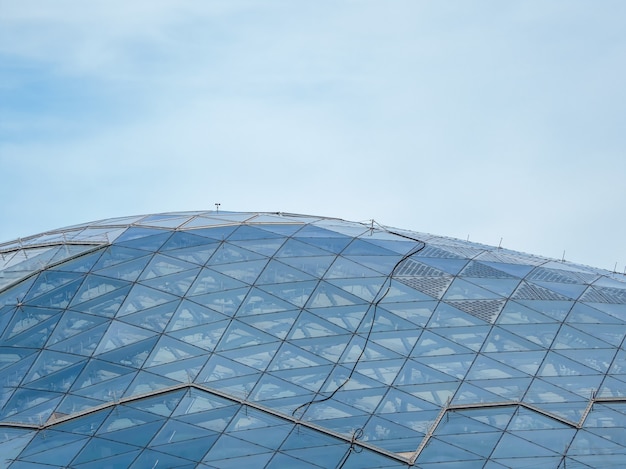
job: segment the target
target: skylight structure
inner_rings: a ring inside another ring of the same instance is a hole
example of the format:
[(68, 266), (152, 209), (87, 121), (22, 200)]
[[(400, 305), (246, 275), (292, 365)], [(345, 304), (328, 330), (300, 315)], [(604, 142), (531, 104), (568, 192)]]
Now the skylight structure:
[(237, 213), (212, 211), (159, 214), (107, 220), (62, 229), (0, 245), (0, 467), (20, 469), (69, 467), (77, 469), (134, 468), (459, 468), (578, 468), (621, 467), (626, 457), (626, 282), (624, 275), (449, 238), (329, 218), (276, 213)]

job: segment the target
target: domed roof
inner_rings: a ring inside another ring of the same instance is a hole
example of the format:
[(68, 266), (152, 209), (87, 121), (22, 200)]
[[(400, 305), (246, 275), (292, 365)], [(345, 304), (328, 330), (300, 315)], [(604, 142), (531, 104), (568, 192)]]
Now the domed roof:
[(626, 455), (626, 350), (626, 284), (624, 276), (597, 269), (439, 236), (329, 218), (279, 213), (238, 213), (209, 211), (160, 214), (105, 220), (47, 232), (0, 245), (0, 466), (12, 468), (205, 468), (261, 467), (343, 468), (594, 467), (620, 466)]

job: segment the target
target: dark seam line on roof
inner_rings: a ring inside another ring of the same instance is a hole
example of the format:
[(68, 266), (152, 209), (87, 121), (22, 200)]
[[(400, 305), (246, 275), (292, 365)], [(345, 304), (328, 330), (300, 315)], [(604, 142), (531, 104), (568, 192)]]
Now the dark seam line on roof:
[[(294, 416), (300, 409), (309, 407), (310, 405), (327, 401), (334, 397), (334, 395), (348, 383), (352, 377), (360, 361), (364, 354), (370, 339), (376, 319), (377, 308), (380, 302), (384, 299), (391, 289), (391, 282), (396, 271), (401, 263), (410, 257), (418, 253), (426, 247), (426, 243), (416, 239), (413, 239), (403, 235), (399, 235), (422, 244), (414, 248), (402, 257), (395, 265), (378, 292), (375, 298), (381, 296), (378, 300), (371, 302), (364, 316), (367, 316), (373, 306), (373, 315), (368, 332), (365, 338), (365, 342), (357, 359), (353, 365), (347, 378), (327, 396), (316, 400), (315, 399), (300, 405), (293, 410), (291, 415)], [(384, 287), (385, 283), (389, 283), (382, 297), (380, 294)], [(358, 331), (354, 331), (356, 336)], [(388, 231), (395, 235), (396, 233)]]

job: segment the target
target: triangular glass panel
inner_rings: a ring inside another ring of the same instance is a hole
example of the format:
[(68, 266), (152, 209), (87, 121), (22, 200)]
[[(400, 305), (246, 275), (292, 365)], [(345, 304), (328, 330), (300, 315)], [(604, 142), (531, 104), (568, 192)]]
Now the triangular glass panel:
[(28, 300), (29, 305), (53, 308), (65, 308), (69, 305), (82, 282), (82, 279), (78, 279), (65, 284), (46, 293)]
[(212, 265), (211, 267), (219, 272), (243, 282), (251, 285), (251, 284), (255, 283), (258, 277), (265, 267), (267, 263), (267, 259), (262, 260), (248, 261), (216, 265)]
[[(235, 240), (231, 237), (229, 239), (229, 243), (260, 254), (269, 257), (273, 256), (276, 252), (283, 244), (286, 238), (267, 231), (265, 232), (270, 236), (276, 236), (276, 238), (270, 239), (271, 238), (240, 240)], [(260, 233), (266, 230), (258, 230)]]
[(582, 293), (587, 289), (588, 285), (582, 284), (559, 283), (557, 282), (545, 282), (534, 280), (533, 279), (532, 284), (542, 287), (571, 299), (575, 299), (579, 298)]
[(493, 359), (483, 355), (478, 355), (467, 374), (466, 379), (472, 380), (497, 379), (525, 377), (524, 373), (514, 368), (508, 366), (499, 361)]
[(312, 367), (329, 364), (331, 363), (323, 358), (306, 351), (287, 342), (284, 342), (282, 346), (275, 356), (268, 370), (269, 371), (274, 371), (282, 369), (288, 369)]
[(330, 267), (324, 275), (324, 278), (329, 279), (357, 278), (361, 279), (364, 277), (380, 277), (380, 273), (348, 259), (344, 257), (338, 256), (335, 261)]
[(131, 286), (127, 286), (98, 297), (93, 300), (87, 302), (72, 306), (72, 309), (83, 312), (111, 318), (111, 317), (115, 316), (128, 294), (132, 287)]
[[(207, 392), (193, 388), (189, 388), (184, 394), (171, 417), (177, 417), (206, 412), (214, 409), (218, 409), (234, 405), (232, 401), (216, 396)], [(225, 427), (220, 427), (217, 431), (222, 431)], [(192, 420), (186, 420), (190, 422)], [(207, 426), (206, 428), (211, 428)]]
[(264, 374), (259, 380), (256, 385), (253, 392), (250, 394), (249, 399), (254, 402), (265, 402), (265, 405), (272, 406), (272, 401), (298, 396), (302, 397), (303, 400), (313, 398), (313, 392), (297, 385), (283, 380), (269, 374)]
[(259, 286), (258, 288), (274, 296), (287, 301), (293, 305), (300, 307), (303, 307), (309, 299), (311, 294), (315, 289), (318, 283), (315, 279), (311, 281), (304, 281), (291, 283), (269, 284)]
[(532, 376), (536, 374), (539, 367), (542, 363), (546, 355), (546, 351), (542, 350), (538, 350), (536, 351), (506, 352), (501, 352), (485, 353), (484, 355), (515, 369)]
[(98, 358), (112, 363), (116, 363), (135, 368), (141, 368), (151, 352), (154, 345), (158, 339), (158, 336), (155, 336), (123, 347), (117, 348), (105, 353), (100, 354)]
[(543, 377), (556, 376), (580, 376), (598, 374), (598, 371), (591, 369), (577, 361), (571, 360), (558, 353), (550, 351), (547, 355), (541, 368), (539, 375)]
[[(168, 331), (174, 331), (202, 325), (206, 325), (223, 320), (227, 319), (228, 317), (217, 312), (212, 309), (206, 308), (190, 300), (184, 299), (177, 308), (167, 328)], [(169, 310), (168, 305), (163, 307)]]
[[(57, 407), (53, 415), (65, 416), (66, 415), (72, 415), (101, 405), (103, 401), (99, 399), (92, 399), (67, 393), (61, 402)], [(88, 417), (82, 417), (77, 420), (71, 420), (54, 427), (60, 430), (91, 435), (96, 431), (102, 421), (106, 416), (109, 413), (105, 410), (92, 415)]]
[(560, 330), (552, 345), (552, 348), (557, 349), (581, 349), (604, 348), (608, 348), (611, 346), (608, 343), (587, 334), (578, 329), (576, 329), (567, 325), (563, 325)]
[(586, 366), (601, 373), (606, 373), (615, 356), (615, 349), (611, 348), (612, 349), (603, 349), (563, 350), (559, 350), (558, 353)]
[[(42, 464), (42, 467), (53, 467), (46, 464), (54, 461), (55, 466), (66, 467), (85, 444), (89, 438), (82, 436), (76, 436), (48, 430), (48, 440), (53, 440), (55, 446), (51, 447), (45, 443), (46, 450), (38, 452), (35, 454), (29, 455), (24, 452), (19, 456), (20, 461), (27, 461)], [(41, 448), (41, 441), (33, 440), (28, 448)]]
[(497, 296), (508, 297), (513, 293), (520, 283), (519, 279), (511, 278), (507, 278), (503, 279), (499, 278), (488, 278), (466, 277), (462, 277), (466, 280), (471, 283), (479, 286), (488, 291), (494, 292)]
[(190, 263), (162, 254), (156, 254), (144, 270), (140, 277), (140, 281), (142, 281), (174, 274), (189, 270), (196, 269), (199, 267), (195, 264)]
[(125, 404), (125, 406), (149, 412), (159, 416), (169, 417), (182, 400), (192, 390), (186, 389), (173, 391), (152, 397), (144, 398), (130, 402)]
[(238, 315), (238, 320), (258, 329), (270, 334), (282, 340), (286, 337), (299, 313), (300, 311), (292, 310), (282, 312), (251, 316), (244, 316)]
[(74, 272), (68, 272), (48, 270), (42, 272), (38, 275), (37, 279), (23, 301), (29, 301), (42, 295), (48, 292), (50, 292), (63, 286), (71, 283), (82, 277), (81, 273)]
[[(231, 378), (254, 375), (258, 375), (258, 370), (229, 359), (217, 354), (212, 354), (205, 366), (195, 380), (198, 383), (211, 383), (215, 381), (223, 381)], [(250, 381), (257, 381), (255, 376), (254, 380), (250, 377)]]
[(27, 384), (31, 382), (50, 375), (66, 368), (70, 367), (80, 361), (84, 360), (84, 358), (79, 356), (56, 352), (55, 351), (43, 350), (40, 353), (37, 359), (32, 366), (28, 374), (25, 376), (22, 384)]
[[(11, 322), (6, 329), (3, 336), (8, 339), (29, 330), (43, 323), (56, 315), (58, 315), (63, 311), (59, 309), (43, 308), (27, 306), (18, 306), (14, 311), (13, 317)], [(60, 315), (56, 318), (59, 319)]]
[[(109, 326), (108, 321), (84, 332), (81, 332), (66, 339), (55, 343), (51, 343), (52, 338), (48, 340), (48, 346), (51, 350), (55, 350), (61, 352), (85, 356), (91, 356), (95, 350)], [(55, 331), (55, 334), (58, 329), (58, 325)]]
[[(497, 263), (494, 268), (494, 263), (484, 263), (476, 261), (470, 261), (459, 276), (466, 278), (469, 277), (476, 279), (480, 278), (485, 279), (489, 278), (502, 279), (510, 279), (515, 276), (497, 268)], [(519, 277), (516, 274), (515, 277)]]
[[(202, 439), (190, 440), (184, 440), (179, 442), (167, 444), (154, 448), (161, 452), (154, 452), (153, 464), (158, 463), (164, 463), (169, 465), (166, 467), (174, 467), (178, 469), (196, 469), (201, 466), (195, 464), (202, 460), (208, 449), (219, 436), (219, 434), (207, 434), (200, 437)], [(145, 462), (140, 459), (144, 456), (144, 452), (135, 463), (133, 467), (140, 469), (151, 466), (144, 466)], [(174, 459), (174, 457), (179, 457), (185, 459)]]
[(157, 374), (182, 383), (192, 383), (207, 361), (207, 356), (200, 356), (198, 357), (190, 358), (149, 368), (150, 372)]
[(283, 245), (274, 257), (279, 258), (310, 257), (308, 256), (328, 256), (328, 251), (314, 246), (308, 243), (304, 243), (293, 238), (289, 238)]
[(434, 298), (400, 281), (396, 281), (393, 277), (390, 281), (386, 281), (383, 285), (384, 288), (378, 300), (382, 304), (393, 304), (401, 302), (432, 301)]
[(392, 360), (381, 360), (365, 362), (359, 362), (357, 365), (356, 370), (361, 374), (375, 380), (387, 385), (391, 385), (394, 381), (405, 362), (405, 359), (394, 359)]
[(100, 344), (97, 348), (95, 354), (99, 354), (120, 348), (140, 341), (153, 336), (156, 334), (155, 332), (120, 322), (114, 321), (110, 325)]
[(222, 435), (207, 453), (203, 460), (211, 465), (217, 464), (213, 461), (245, 455), (251, 455), (268, 452), (267, 448), (230, 436), (226, 434), (222, 434)]
[(145, 250), (134, 249), (113, 245), (106, 248), (101, 257), (94, 267), (92, 271), (97, 272), (101, 270), (107, 270), (112, 266), (125, 263), (141, 258), (145, 261), (147, 261), (146, 257), (151, 258), (152, 254), (145, 251)]
[(84, 388), (111, 380), (134, 373), (137, 370), (124, 366), (117, 365), (109, 362), (93, 359), (88, 362), (80, 376), (76, 379), (72, 388), (72, 392)]
[(77, 465), (83, 463), (123, 454), (137, 449), (137, 447), (130, 445), (99, 438), (93, 438), (87, 444), (78, 456), (74, 459), (72, 463)]
[(205, 350), (177, 340), (167, 336), (162, 336), (154, 347), (152, 352), (142, 367), (147, 368), (174, 362), (179, 362), (185, 359), (207, 354)]
[(189, 220), (189, 216), (172, 215), (168, 215), (162, 214), (160, 215), (153, 215), (142, 218), (141, 220), (134, 224), (138, 226), (154, 227), (177, 228)]
[[(121, 235), (115, 240), (115, 244), (119, 245), (130, 246), (137, 243), (138, 239), (146, 243), (143, 245), (147, 248), (146, 244), (151, 244), (151, 250), (156, 251), (172, 233), (170, 230), (152, 228), (134, 227), (130, 227)], [(155, 238), (165, 238), (158, 244), (155, 243)]]
[(83, 252), (93, 250), (93, 252), (89, 252), (82, 255), (77, 258), (72, 259), (55, 266), (53, 270), (85, 273), (91, 270), (94, 265), (98, 260), (104, 251), (103, 247), (94, 248), (94, 246), (71, 245), (67, 244), (55, 255), (51, 262), (58, 262), (63, 260), (64, 258), (73, 257)]
[(556, 335), (560, 328), (560, 324), (556, 323), (549, 323), (547, 324), (531, 324), (509, 325), (501, 325), (501, 328), (538, 345), (542, 348), (549, 348), (552, 344)]
[(353, 295), (363, 299), (368, 302), (374, 302), (382, 299), (388, 283), (387, 279), (383, 277), (378, 277), (374, 278), (370, 277), (371, 278), (351, 279), (339, 279), (327, 280), (327, 282), (339, 287)]
[(416, 432), (408, 428), (397, 423), (378, 416), (373, 416), (364, 428), (363, 439), (379, 447), (396, 453), (413, 451), (418, 447), (422, 440), (424, 435)]
[(588, 305), (616, 318), (621, 322), (626, 322), (626, 304), (618, 304), (596, 303), (589, 303)]
[(41, 348), (46, 343), (60, 318), (61, 318), (61, 314), (57, 314), (44, 321), (39, 323), (23, 332), (14, 336), (9, 339), (5, 339), (3, 345), (8, 346), (13, 346), (31, 348)]
[(317, 316), (306, 311), (302, 311), (293, 327), (289, 337), (292, 339), (296, 339), (316, 337), (323, 337), (337, 335), (341, 335), (345, 333), (343, 329)]
[(283, 263), (301, 271), (309, 274), (317, 278), (322, 277), (328, 269), (331, 264), (335, 261), (336, 257), (328, 255), (326, 256), (304, 257), (283, 257), (279, 259), (281, 263)]
[(396, 386), (427, 383), (446, 382), (451, 380), (450, 376), (440, 371), (438, 371), (414, 360), (409, 359), (398, 374), (395, 381)]
[(464, 378), (474, 359), (475, 354), (466, 354), (462, 355), (449, 355), (429, 357), (420, 357), (420, 361), (430, 367), (443, 372), (453, 377), (460, 379)]
[(117, 315), (122, 316), (134, 313), (138, 311), (148, 309), (158, 305), (176, 300), (178, 297), (174, 295), (155, 289), (144, 286), (136, 283), (128, 294), (124, 303), (119, 310)]
[(48, 342), (48, 345), (52, 345), (93, 328), (108, 321), (104, 318), (72, 311), (66, 311), (55, 329)]
[(258, 373), (255, 375), (249, 375), (210, 382), (211, 389), (218, 390), (240, 399), (247, 399), (256, 384), (262, 375), (262, 373)]
[(293, 268), (288, 265), (276, 260), (271, 260), (267, 265), (257, 280), (257, 284), (271, 284), (284, 283), (299, 282), (312, 280), (315, 278), (301, 270)]
[(369, 240), (359, 239), (354, 239), (341, 254), (345, 256), (392, 256), (397, 257), (396, 263), (400, 258), (397, 253), (389, 250), (377, 244), (370, 243)]
[(185, 295), (194, 281), (195, 281), (199, 271), (200, 271), (200, 267), (197, 268), (166, 276), (141, 281), (141, 283), (152, 288), (154, 288), (179, 296)]
[(243, 364), (257, 369), (263, 371), (268, 365), (275, 355), (280, 345), (280, 342), (274, 342), (265, 344), (248, 347), (235, 349), (222, 352), (221, 354), (225, 357)]
[(498, 317), (496, 322), (499, 324), (535, 324), (556, 323), (562, 319), (556, 319), (551, 315), (546, 315), (541, 313), (535, 309), (530, 309), (533, 307), (540, 306), (534, 302), (524, 302), (532, 307), (531, 308), (525, 306), (517, 302), (508, 300)]
[(568, 316), (568, 322), (571, 323), (598, 324), (624, 324), (624, 321), (614, 316), (605, 313), (596, 308), (580, 302), (576, 302)]
[(417, 301), (397, 303), (387, 303), (383, 300), (381, 303), (385, 309), (400, 317), (405, 319), (420, 327), (424, 327), (429, 321), (439, 303), (438, 301)]
[(179, 306), (180, 302), (178, 301), (173, 301), (135, 313), (124, 316), (120, 318), (121, 321), (158, 332), (161, 332), (165, 329), (174, 313)]
[(469, 381), (465, 380), (459, 388), (451, 402), (452, 405), (464, 406), (465, 405), (474, 405), (477, 403), (498, 403), (502, 402), (502, 397), (494, 394), (485, 389), (484, 387), (476, 386), (472, 383), (480, 382), (482, 381)]
[(100, 276), (91, 274), (86, 276), (80, 288), (77, 292), (72, 301), (72, 305), (83, 303), (94, 299), (118, 289), (129, 285), (129, 282)]
[(350, 343), (346, 349), (342, 359), (342, 363), (352, 363), (359, 362), (363, 360), (368, 361), (392, 359), (404, 357), (405, 355), (393, 352), (390, 348), (377, 344), (373, 341), (367, 339), (367, 336), (362, 337), (358, 335), (352, 335)]
[(290, 310), (294, 308), (294, 305), (286, 302), (278, 298), (278, 297), (256, 288), (252, 288), (236, 314), (238, 317), (243, 316), (260, 315), (284, 311)]
[(118, 455), (94, 460), (81, 464), (72, 463), (72, 467), (76, 467), (76, 469), (101, 469), (104, 467), (118, 468), (129, 467), (137, 457), (141, 450), (137, 449), (135, 450)]
[(276, 337), (265, 333), (258, 329), (249, 326), (236, 320), (233, 320), (226, 331), (222, 335), (217, 351), (231, 350), (237, 348), (248, 347), (277, 341)]
[(268, 231), (263, 230), (253, 226), (247, 225), (240, 225), (229, 237), (229, 241), (234, 240), (239, 241), (265, 239), (273, 239), (277, 238), (282, 239), (282, 236)]
[(440, 335), (451, 341), (461, 345), (473, 351), (478, 351), (482, 348), (485, 338), (491, 329), (491, 326), (487, 325), (481, 326), (454, 327), (444, 328), (439, 328), (436, 332)]
[(109, 267), (101, 269), (95, 272), (100, 276), (124, 280), (130, 282), (135, 281), (141, 274), (148, 263), (152, 259), (152, 255), (146, 255), (121, 263), (116, 263)]
[(426, 330), (421, 335), (417, 343), (410, 354), (415, 357), (431, 356), (457, 354), (470, 353), (473, 351), (454, 342), (450, 341), (439, 335)]
[[(130, 444), (141, 447), (146, 447), (154, 435), (163, 425), (163, 421), (158, 421), (149, 423), (139, 424), (137, 423), (132, 426), (126, 427), (119, 430), (109, 431), (104, 433), (103, 437), (109, 440)], [(124, 415), (120, 419), (135, 419), (135, 416), (128, 416)]]
[(320, 390), (332, 369), (333, 365), (332, 364), (319, 366), (313, 365), (308, 367), (292, 369), (284, 369), (273, 371), (272, 370), (271, 375), (294, 384), (310, 391), (316, 391)]
[(317, 287), (314, 293), (311, 294), (307, 307), (310, 308), (317, 308), (343, 306), (348, 306), (362, 304), (367, 304), (364, 300), (353, 295), (339, 288), (332, 285), (327, 282), (321, 281)]
[(488, 252), (485, 252), (485, 256), (481, 255), (477, 256), (477, 260), (481, 263), (498, 271), (501, 271), (512, 276), (520, 278), (524, 278), (528, 273), (534, 269), (534, 266), (530, 265), (519, 264), (515, 264), (499, 262), (495, 262), (488, 260), (482, 261), (481, 258), (486, 258), (490, 257)]
[(554, 452), (544, 447), (536, 445), (528, 441), (508, 433), (504, 433), (500, 441), (496, 447), (491, 457), (495, 459), (505, 457), (510, 458), (527, 456), (531, 453), (534, 457), (549, 456), (554, 455)]
[(224, 265), (224, 268), (228, 268), (229, 264), (244, 262), (250, 262), (258, 260), (263, 260), (267, 262), (267, 257), (260, 254), (234, 245), (226, 242), (224, 242), (217, 248), (207, 263), (207, 266), (213, 267), (219, 265)]
[(456, 275), (467, 265), (468, 261), (467, 259), (456, 259), (442, 258), (420, 257), (420, 262), (452, 275)]
[(62, 397), (61, 393), (46, 391), (40, 391), (28, 389), (18, 389), (4, 406), (0, 412), (0, 418), (5, 422), (30, 423), (43, 424), (54, 409)]
[(516, 402), (520, 401), (526, 392), (531, 383), (533, 378), (529, 376), (522, 378), (517, 378), (495, 379), (469, 381), (465, 381), (479, 388), (484, 389), (494, 395), (499, 396), (498, 402), (505, 400)]
[(369, 340), (402, 355), (407, 357), (420, 336), (421, 331), (417, 330), (403, 330), (401, 331), (373, 332), (372, 333)]
[(444, 300), (468, 300), (475, 299), (473, 300), (486, 299), (499, 299), (501, 296), (480, 287), (479, 286), (460, 278), (456, 278), (449, 287), (443, 297)]
[(134, 396), (146, 394), (165, 389), (179, 384), (178, 382), (168, 378), (144, 371), (139, 371), (133, 382), (128, 387), (124, 394), (124, 397)]
[(494, 327), (486, 340), (482, 350), (484, 352), (510, 352), (521, 351), (538, 350), (541, 348), (535, 343), (524, 339), (517, 335), (513, 334), (502, 328)]
[(187, 293), (187, 296), (192, 296), (210, 293), (220, 292), (243, 287), (247, 285), (240, 281), (211, 269), (205, 268), (200, 273), (195, 281)]
[(416, 329), (415, 324), (400, 317), (392, 313), (386, 309), (380, 306), (377, 306), (375, 312), (374, 319), (374, 323), (372, 330), (376, 332), (383, 332), (387, 331)]
[(352, 337), (351, 333), (341, 335), (333, 335), (325, 337), (315, 337), (307, 339), (303, 339), (289, 340), (290, 343), (319, 357), (322, 357), (332, 362), (337, 363), (343, 354)]
[(175, 231), (165, 244), (160, 249), (161, 252), (166, 252), (170, 255), (174, 255), (170, 251), (175, 251), (188, 248), (209, 245), (217, 246), (219, 243), (215, 241), (209, 240), (205, 237), (196, 235), (193, 231)]
[[(550, 383), (545, 380), (536, 378), (532, 383), (523, 400), (535, 405), (541, 409), (550, 412), (546, 406), (548, 404), (559, 404), (573, 411), (582, 414), (588, 403), (588, 399), (576, 394), (571, 393), (560, 387)], [(578, 422), (580, 415), (574, 419), (570, 422)]]
[(211, 242), (205, 239), (204, 240), (205, 244), (199, 246), (195, 246), (166, 251), (167, 255), (176, 259), (195, 264), (200, 266), (204, 265), (217, 249), (221, 245), (217, 242)]
[(447, 303), (440, 302), (431, 317), (428, 326), (433, 328), (442, 327), (454, 327), (482, 325), (486, 322), (472, 315), (466, 313), (454, 307)]
[(212, 352), (222, 337), (231, 320), (224, 320), (220, 321), (214, 322), (208, 327), (203, 324), (196, 326), (168, 332), (168, 335), (177, 339)]

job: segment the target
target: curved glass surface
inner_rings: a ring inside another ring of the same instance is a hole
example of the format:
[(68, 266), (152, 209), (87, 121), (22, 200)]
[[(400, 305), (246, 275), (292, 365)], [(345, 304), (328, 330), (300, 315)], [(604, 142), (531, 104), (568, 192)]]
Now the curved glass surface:
[(275, 213), (188, 212), (140, 216), (101, 221), (58, 230), (0, 245), (0, 468), (228, 468), (232, 467), (373, 468), (588, 468), (620, 466), (626, 456), (626, 351), (626, 283), (623, 276), (596, 269), (443, 237), (320, 217)]

